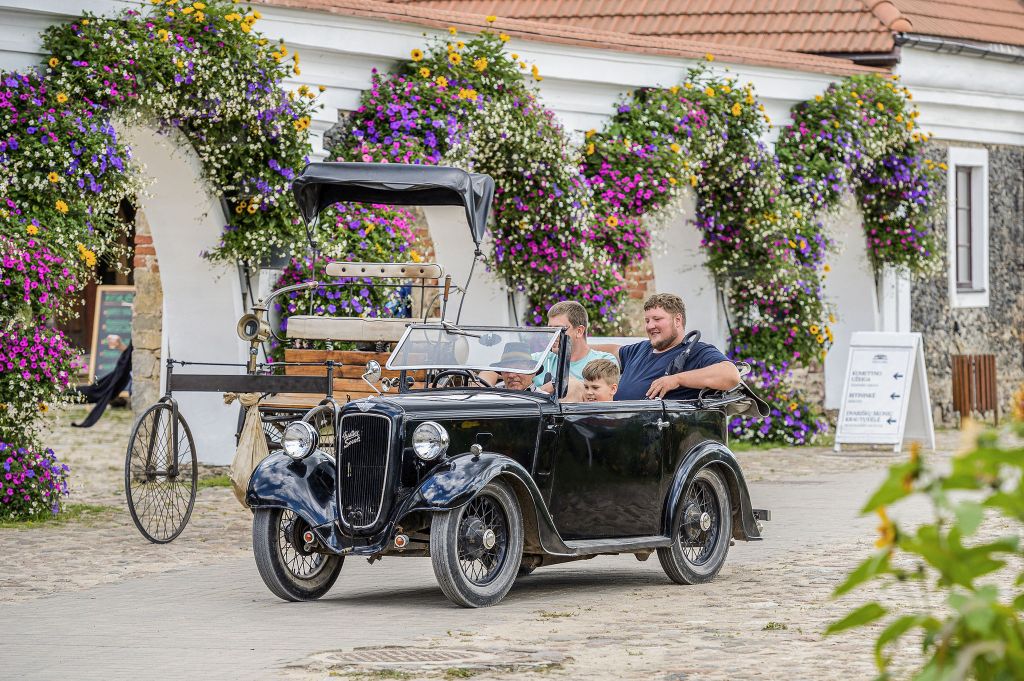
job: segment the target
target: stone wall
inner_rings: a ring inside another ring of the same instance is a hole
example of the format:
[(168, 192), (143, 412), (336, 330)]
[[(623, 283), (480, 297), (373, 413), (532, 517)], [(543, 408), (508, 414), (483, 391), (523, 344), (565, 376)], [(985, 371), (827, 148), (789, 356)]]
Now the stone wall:
[(161, 353), (163, 297), (158, 261), (152, 239), (150, 227), (144, 213), (140, 208), (135, 218), (134, 283), (136, 289), (132, 325), (133, 352), (132, 357), (132, 408), (137, 417), (160, 397)]
[[(1024, 147), (989, 145), (989, 279), (990, 291), (988, 308), (951, 308), (949, 299), (946, 212), (945, 204), (936, 217), (934, 225), (943, 257), (943, 266), (938, 274), (912, 283), (912, 329), (923, 333), (930, 392), (936, 424), (955, 424), (958, 419), (952, 404), (952, 354), (994, 354), (996, 359), (1000, 413), (1007, 414), (1013, 392), (1024, 382)], [(937, 162), (946, 162), (947, 146), (935, 143), (929, 150), (929, 156)], [(945, 197), (946, 188), (944, 175), (936, 194)]]

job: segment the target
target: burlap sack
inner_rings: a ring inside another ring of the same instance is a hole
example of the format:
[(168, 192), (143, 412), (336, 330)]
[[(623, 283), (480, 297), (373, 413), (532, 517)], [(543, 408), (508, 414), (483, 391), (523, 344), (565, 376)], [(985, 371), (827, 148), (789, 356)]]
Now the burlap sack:
[(256, 393), (226, 393), (224, 397), (226, 404), (237, 398), (247, 411), (245, 419), (229, 474), (235, 496), (244, 507), (248, 508), (245, 498), (249, 482), (253, 472), (260, 462), (270, 454), (264, 433), (258, 405), (260, 395)]

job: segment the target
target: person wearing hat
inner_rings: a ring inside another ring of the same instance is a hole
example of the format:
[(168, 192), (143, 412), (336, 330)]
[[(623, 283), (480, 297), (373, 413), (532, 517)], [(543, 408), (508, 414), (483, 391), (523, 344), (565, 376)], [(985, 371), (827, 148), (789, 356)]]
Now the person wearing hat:
[[(511, 390), (534, 391), (533, 381), (534, 375), (533, 369), (538, 362), (533, 356), (527, 343), (515, 341), (509, 341), (504, 347), (501, 358), (491, 366), (499, 369), (501, 380), (495, 387), (501, 387)], [(511, 370), (522, 368), (522, 372)]]

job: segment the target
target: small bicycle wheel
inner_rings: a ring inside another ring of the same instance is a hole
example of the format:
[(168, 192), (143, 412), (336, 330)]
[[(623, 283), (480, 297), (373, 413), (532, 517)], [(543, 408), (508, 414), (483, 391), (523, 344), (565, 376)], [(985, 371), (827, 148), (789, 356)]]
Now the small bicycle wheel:
[(137, 528), (144, 537), (154, 543), (168, 543), (180, 534), (189, 520), (196, 496), (198, 471), (194, 440), (185, 419), (178, 412), (176, 422), (172, 424), (176, 410), (165, 401), (148, 408), (135, 424), (129, 441), (125, 466), (125, 490), (130, 514)]

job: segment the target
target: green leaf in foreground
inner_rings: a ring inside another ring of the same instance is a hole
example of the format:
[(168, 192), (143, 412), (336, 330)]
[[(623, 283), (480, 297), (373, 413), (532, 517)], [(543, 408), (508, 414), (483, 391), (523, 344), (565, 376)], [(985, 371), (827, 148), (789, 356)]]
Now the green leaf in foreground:
[(882, 617), (887, 613), (886, 609), (876, 602), (871, 602), (855, 610), (839, 621), (832, 624), (826, 629), (825, 634), (829, 635), (870, 623)]

